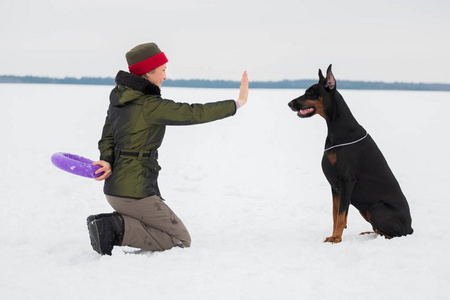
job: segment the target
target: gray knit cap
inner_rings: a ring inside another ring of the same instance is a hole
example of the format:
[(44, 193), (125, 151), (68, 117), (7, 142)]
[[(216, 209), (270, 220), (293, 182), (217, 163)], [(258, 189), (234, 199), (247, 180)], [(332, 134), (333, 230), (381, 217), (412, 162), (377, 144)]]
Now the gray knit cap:
[(146, 44), (141, 44), (135, 47), (126, 53), (126, 58), (129, 68), (130, 72), (136, 75), (141, 75), (146, 73), (168, 62), (168, 60), (164, 53), (159, 48), (155, 43), (144, 43)]

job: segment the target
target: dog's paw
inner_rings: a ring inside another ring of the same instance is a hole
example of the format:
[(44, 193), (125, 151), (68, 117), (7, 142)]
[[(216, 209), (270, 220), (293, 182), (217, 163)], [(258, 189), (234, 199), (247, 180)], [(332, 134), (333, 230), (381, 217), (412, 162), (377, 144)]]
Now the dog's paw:
[(366, 235), (370, 234), (374, 234), (376, 233), (372, 231), (368, 231), (366, 232), (362, 232), (358, 235)]
[(324, 242), (335, 243), (340, 243), (342, 239), (341, 237), (337, 236), (330, 236), (332, 237), (327, 237)]

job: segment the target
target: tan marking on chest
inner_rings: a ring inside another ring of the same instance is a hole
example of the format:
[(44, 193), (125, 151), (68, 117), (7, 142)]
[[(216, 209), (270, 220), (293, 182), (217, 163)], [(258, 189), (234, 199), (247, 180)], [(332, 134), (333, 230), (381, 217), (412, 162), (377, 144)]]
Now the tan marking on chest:
[(335, 165), (337, 162), (337, 157), (336, 153), (329, 153), (328, 155), (328, 159), (332, 165)]

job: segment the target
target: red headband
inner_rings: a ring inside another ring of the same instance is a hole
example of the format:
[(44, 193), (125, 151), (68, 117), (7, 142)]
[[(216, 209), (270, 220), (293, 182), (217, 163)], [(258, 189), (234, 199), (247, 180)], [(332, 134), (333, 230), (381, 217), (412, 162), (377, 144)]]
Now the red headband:
[(163, 51), (159, 53), (142, 61), (129, 66), (129, 72), (139, 76), (148, 72), (168, 62), (168, 60)]

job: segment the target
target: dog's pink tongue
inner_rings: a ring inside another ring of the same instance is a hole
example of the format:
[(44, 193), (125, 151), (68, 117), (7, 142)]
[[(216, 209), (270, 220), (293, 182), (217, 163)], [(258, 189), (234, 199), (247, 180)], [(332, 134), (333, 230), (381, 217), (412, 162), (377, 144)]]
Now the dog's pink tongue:
[(304, 115), (305, 115), (312, 112), (313, 110), (313, 108), (309, 108), (307, 109), (301, 110), (300, 109), (299, 114)]

